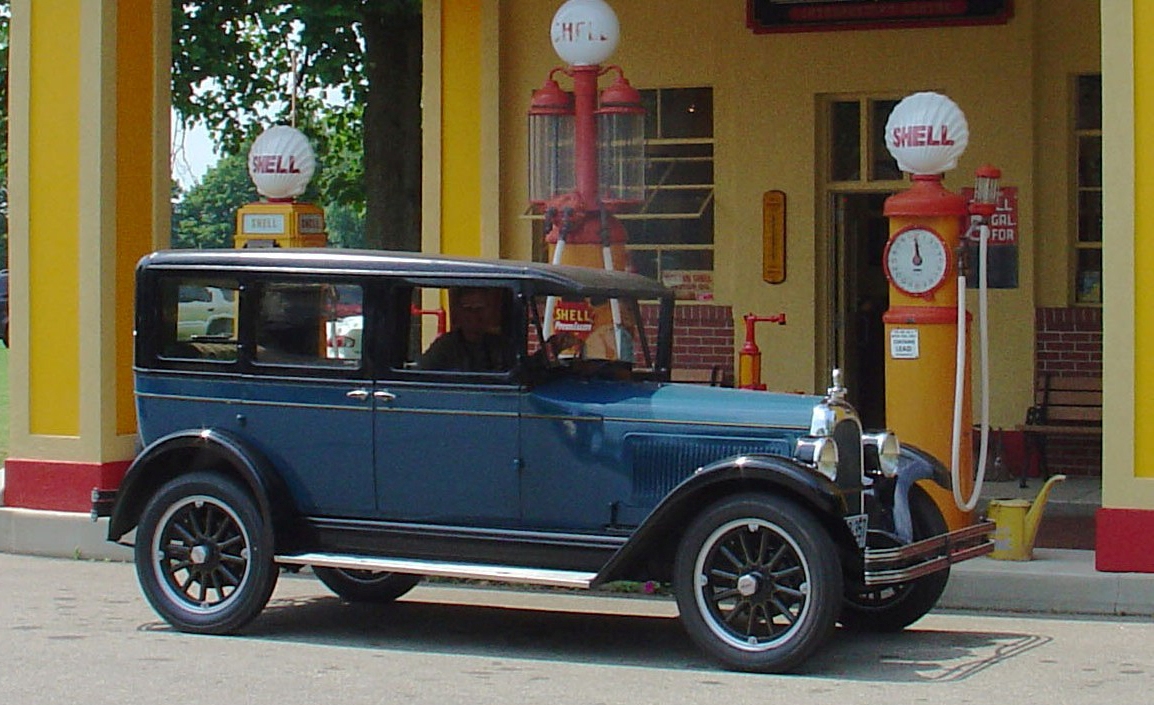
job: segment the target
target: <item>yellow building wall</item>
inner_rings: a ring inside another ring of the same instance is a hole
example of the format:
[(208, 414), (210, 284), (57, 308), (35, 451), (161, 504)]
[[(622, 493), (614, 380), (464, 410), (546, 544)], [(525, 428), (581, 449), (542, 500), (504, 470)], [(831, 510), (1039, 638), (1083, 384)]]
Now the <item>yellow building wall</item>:
[(1101, 72), (1101, 15), (1099, 2), (1083, 0), (1056, 0), (1045, 4), (1045, 12), (1038, 12), (1035, 32), (1036, 52), (1034, 85), (1036, 162), (1035, 175), (1036, 190), (1035, 209), (1038, 236), (1034, 242), (1034, 255), (1037, 269), (1036, 302), (1039, 307), (1064, 307), (1073, 301), (1072, 285), (1074, 260), (1072, 244), (1076, 238), (1075, 200), (1070, 197), (1074, 191), (1075, 147), (1072, 134), (1074, 81), (1077, 75)]
[[(1040, 287), (1063, 301), (1065, 272), (1061, 265), (1047, 266), (1044, 287), (1037, 282), (1033, 250), (1066, 253), (1068, 246), (1068, 147), (1068, 76), (1097, 68), (1098, 2), (1017, 0), (1013, 19), (1005, 25), (756, 35), (746, 27), (745, 3), (706, 3), (699, 0), (613, 0), (621, 26), (621, 43), (609, 63), (620, 64), (637, 88), (713, 86), (715, 155), (715, 291), (717, 302), (733, 306), (734, 314), (787, 312), (789, 323), (758, 342), (766, 354), (762, 377), (772, 389), (815, 390), (819, 363), (814, 350), (818, 264), (827, 241), (817, 196), (816, 124), (821, 96), (829, 94), (902, 94), (931, 89), (949, 95), (966, 113), (970, 130), (969, 148), (945, 183), (953, 191), (971, 184), (974, 168), (989, 161), (1003, 168), (1003, 184), (1018, 187), (1020, 252), (1019, 288), (990, 291), (991, 328), (998, 354), (991, 361), (991, 421), (996, 427), (1018, 424), (1030, 400), (1033, 371), (1035, 288)], [(560, 3), (511, 0), (501, 3), (501, 164), (503, 255), (527, 259), (532, 251), (531, 225), (523, 216), (527, 203), (526, 110), (530, 93), (544, 81), (549, 68), (560, 64), (548, 40), (551, 17)], [(781, 189), (788, 198), (787, 280), (773, 286), (762, 281), (760, 259), (745, 254), (760, 249), (762, 192)], [(1043, 201), (1047, 212), (1043, 228), (1038, 214)]]

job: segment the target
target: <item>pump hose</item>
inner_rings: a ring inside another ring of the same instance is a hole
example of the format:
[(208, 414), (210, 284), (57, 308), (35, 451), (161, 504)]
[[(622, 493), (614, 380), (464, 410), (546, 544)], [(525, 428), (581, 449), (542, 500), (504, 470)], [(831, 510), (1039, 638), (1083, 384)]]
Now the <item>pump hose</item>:
[(963, 499), (960, 486), (961, 470), (959, 466), (960, 460), (961, 425), (965, 378), (966, 338), (965, 304), (966, 300), (966, 279), (964, 274), (958, 276), (958, 307), (954, 418), (951, 452), (951, 473), (953, 497), (957, 506), (961, 511), (968, 512), (975, 508), (980, 497), (985, 475), (989, 432), (989, 397), (987, 256), (989, 229), (985, 223), (972, 224), (963, 239), (964, 241), (976, 227), (979, 233), (979, 255), (978, 259), (979, 279), (979, 339), (981, 395), (980, 448), (975, 483), (971, 497)]

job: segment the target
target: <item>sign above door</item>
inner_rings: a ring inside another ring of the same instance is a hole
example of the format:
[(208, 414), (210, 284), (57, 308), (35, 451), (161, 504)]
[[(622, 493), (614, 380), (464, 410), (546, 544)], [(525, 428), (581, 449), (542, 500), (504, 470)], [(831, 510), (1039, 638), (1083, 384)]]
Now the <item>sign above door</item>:
[(747, 0), (747, 24), (756, 33), (828, 31), (1006, 23), (1013, 15), (1013, 0)]

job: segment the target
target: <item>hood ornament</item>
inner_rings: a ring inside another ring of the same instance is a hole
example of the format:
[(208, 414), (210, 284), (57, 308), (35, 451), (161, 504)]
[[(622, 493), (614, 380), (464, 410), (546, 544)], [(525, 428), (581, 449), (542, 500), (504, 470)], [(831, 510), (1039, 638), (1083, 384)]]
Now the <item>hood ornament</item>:
[(832, 401), (845, 401), (846, 389), (841, 385), (842, 371), (838, 368), (834, 368), (831, 374), (832, 380), (832, 384), (827, 390), (827, 397)]

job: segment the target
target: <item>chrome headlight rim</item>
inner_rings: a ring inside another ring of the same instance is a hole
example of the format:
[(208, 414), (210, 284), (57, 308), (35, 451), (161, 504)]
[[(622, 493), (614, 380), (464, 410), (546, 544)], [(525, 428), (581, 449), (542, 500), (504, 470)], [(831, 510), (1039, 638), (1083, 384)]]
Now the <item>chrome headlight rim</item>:
[(877, 452), (880, 473), (887, 478), (893, 478), (897, 476), (901, 462), (902, 446), (896, 434), (888, 430), (882, 430), (863, 433), (862, 438), (863, 445), (871, 445)]
[(809, 436), (798, 439), (795, 454), (797, 459), (811, 466), (822, 475), (831, 481), (836, 481), (838, 474), (839, 454), (837, 444), (831, 436)]

